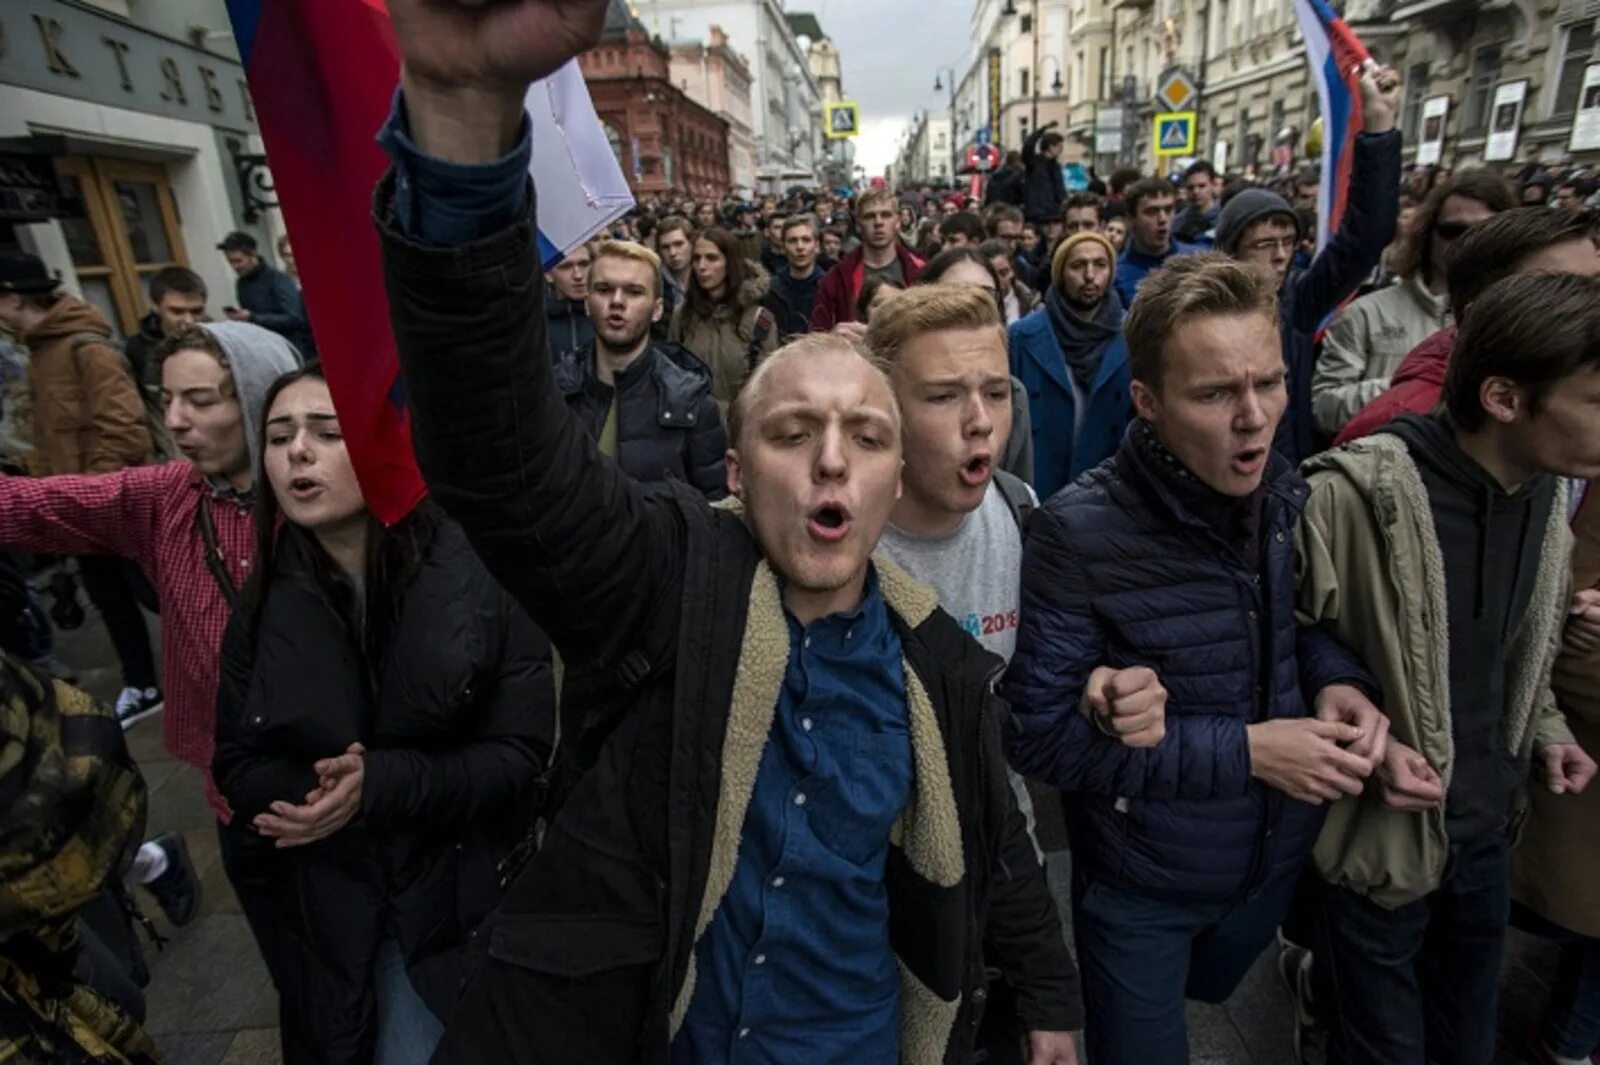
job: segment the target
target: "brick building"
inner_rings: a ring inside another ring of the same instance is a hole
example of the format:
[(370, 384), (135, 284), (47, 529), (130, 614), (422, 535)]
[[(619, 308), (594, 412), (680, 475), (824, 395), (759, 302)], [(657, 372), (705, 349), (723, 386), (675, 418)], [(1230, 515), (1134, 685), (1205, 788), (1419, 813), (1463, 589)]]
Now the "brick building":
[(672, 82), (670, 51), (659, 39), (653, 38), (620, 0), (612, 0), (600, 44), (580, 57), (580, 66), (606, 133), (635, 195), (685, 193), (700, 197), (721, 198), (730, 190), (729, 122), (695, 101)]

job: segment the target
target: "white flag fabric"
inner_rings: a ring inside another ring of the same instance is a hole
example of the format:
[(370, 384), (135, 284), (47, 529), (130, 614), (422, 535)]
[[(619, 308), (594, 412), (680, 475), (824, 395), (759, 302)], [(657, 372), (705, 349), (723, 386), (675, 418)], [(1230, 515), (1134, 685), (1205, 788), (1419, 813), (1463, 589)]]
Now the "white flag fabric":
[(635, 202), (590, 97), (575, 59), (547, 78), (531, 86), (525, 103), (531, 124), (533, 154), (530, 171), (537, 192), (539, 252), (546, 271), (631, 209)]

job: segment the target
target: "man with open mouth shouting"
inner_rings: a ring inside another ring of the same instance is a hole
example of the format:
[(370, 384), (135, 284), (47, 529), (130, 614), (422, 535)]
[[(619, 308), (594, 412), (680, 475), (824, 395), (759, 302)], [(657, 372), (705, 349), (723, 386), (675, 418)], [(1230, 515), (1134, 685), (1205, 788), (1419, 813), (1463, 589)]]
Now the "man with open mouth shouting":
[[(840, 336), (806, 337), (757, 366), (729, 410), (728, 487), (737, 505), (715, 509), (694, 491), (648, 495), (606, 459), (561, 401), (545, 356), (525, 90), (598, 39), (605, 0), (389, 0), (404, 63), (401, 95), (381, 138), (395, 163), (377, 196), (391, 311), (412, 406), (416, 454), (437, 502), (460, 522), (490, 570), (547, 630), (567, 666), (563, 730), (578, 775), (535, 855), (479, 934), (474, 968), (435, 1062), (942, 1062), (967, 1056), (985, 1001), (984, 955), (1031, 975), (1018, 1010), (1030, 1032), (1064, 1033), (1081, 1025), (1075, 977), (1049, 894), (1006, 779), (998, 705), (988, 682), (997, 663), (937, 607), (936, 595), (872, 553), (901, 489), (902, 420), (884, 372)], [(1031, 1065), (1071, 1065), (1072, 1043), (1061, 1036), (1034, 1041)]]
[(1051, 498), (1033, 518), (1024, 557), (1021, 630), (1004, 689), (1017, 723), (1009, 748), (1017, 770), (1061, 788), (1072, 846), (1074, 922), (1087, 1011), (1087, 1054), (1096, 1065), (1167, 1065), (1188, 1060), (1184, 999), (1223, 1002), (1280, 925), (1329, 800), (1359, 792), (1382, 757), (1388, 724), (1370, 700), (1378, 694), (1364, 666), (1326, 631), (1296, 624), (1293, 528), (1307, 500), (1306, 482), (1270, 447), (1287, 402), (1273, 278), (1249, 265), (1205, 253), (1174, 260), (1145, 283), (1126, 323), (1136, 417), (1116, 455)]

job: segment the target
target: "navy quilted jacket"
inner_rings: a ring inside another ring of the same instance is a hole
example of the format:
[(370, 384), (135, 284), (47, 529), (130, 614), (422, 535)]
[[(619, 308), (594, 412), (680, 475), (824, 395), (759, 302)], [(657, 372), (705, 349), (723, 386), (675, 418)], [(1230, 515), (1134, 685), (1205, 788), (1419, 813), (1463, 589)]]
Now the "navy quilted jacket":
[[(1024, 556), (1020, 632), (1004, 689), (1015, 716), (1007, 752), (1018, 771), (1062, 789), (1075, 861), (1096, 880), (1165, 896), (1211, 900), (1242, 900), (1271, 878), (1299, 870), (1320, 828), (1323, 811), (1252, 780), (1245, 726), (1266, 719), (1308, 717), (1314, 693), (1332, 682), (1354, 683), (1375, 695), (1377, 686), (1353, 654), (1326, 632), (1295, 622), (1293, 527), (1307, 499), (1307, 484), (1276, 454), (1266, 478), (1260, 571), (1252, 575), (1239, 553), (1180, 503), (1133, 444), (1130, 432), (1116, 455), (1051, 498), (1032, 519)], [(1099, 665), (1152, 667), (1168, 690), (1165, 739), (1154, 748), (1134, 750), (1104, 736), (1076, 710), (1089, 675)]]

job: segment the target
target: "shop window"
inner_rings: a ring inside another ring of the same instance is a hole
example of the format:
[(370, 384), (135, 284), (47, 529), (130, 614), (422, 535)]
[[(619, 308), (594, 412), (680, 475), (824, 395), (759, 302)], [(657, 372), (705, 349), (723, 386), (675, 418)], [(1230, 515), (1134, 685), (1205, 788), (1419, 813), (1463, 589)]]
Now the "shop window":
[(169, 265), (188, 265), (178, 212), (164, 165), (98, 157), (76, 156), (58, 160), (56, 166), (66, 192), (82, 200), (83, 216), (61, 220), (62, 229), (84, 298), (102, 311), (119, 335), (133, 335), (148, 305), (147, 284), (149, 276)]

